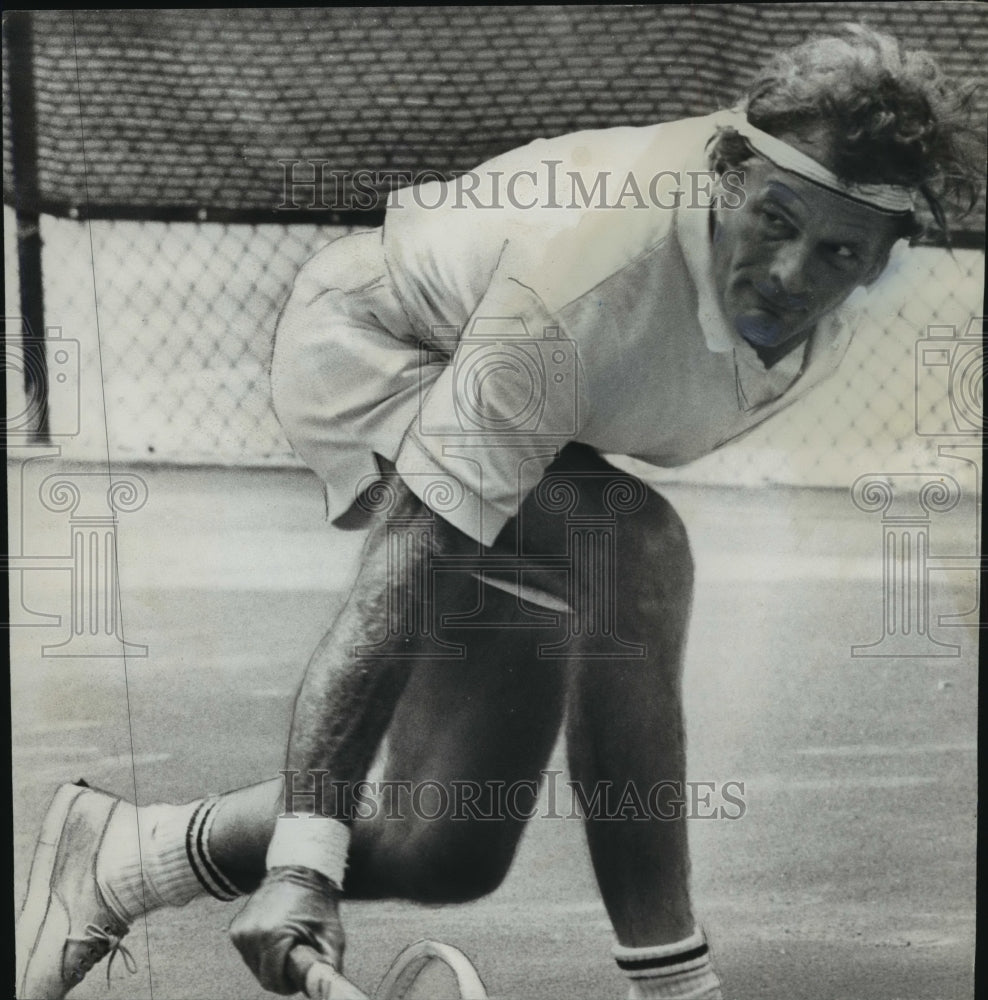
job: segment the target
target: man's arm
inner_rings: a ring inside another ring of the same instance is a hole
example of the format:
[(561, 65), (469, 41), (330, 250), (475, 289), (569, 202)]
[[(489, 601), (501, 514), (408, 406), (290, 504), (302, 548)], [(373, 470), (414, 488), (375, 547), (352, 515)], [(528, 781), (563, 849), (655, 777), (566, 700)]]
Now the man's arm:
[[(376, 516), (363, 550), (361, 569), (348, 600), (311, 659), (296, 702), (287, 761), (289, 769), (299, 772), (297, 788), (310, 787), (310, 780), (321, 784), (324, 794), (320, 816), (315, 819), (294, 807), (297, 819), (280, 819), (274, 840), (281, 838), (275, 865), (269, 848), (267, 874), (229, 929), (234, 943), (264, 988), (280, 994), (294, 993), (297, 985), (289, 981), (285, 961), (297, 943), (307, 943), (321, 952), (339, 969), (346, 943), (338, 914), (343, 876), (286, 859), (311, 858), (312, 842), (326, 830), (330, 842), (339, 843), (339, 830), (314, 824), (351, 824), (351, 804), (342, 790), (366, 776), (409, 677), (410, 660), (400, 654), (415, 654), (416, 635), (393, 638), (394, 649), (377, 648), (377, 655), (359, 655), (356, 648), (374, 644), (385, 629), (389, 609), (400, 607), (404, 601), (418, 602), (417, 614), (432, 617), (428, 593), (408, 594), (406, 580), (421, 578), (432, 555), (476, 551), (477, 543), (439, 517), (430, 516), (421, 500), (394, 474), (389, 472), (386, 486), (395, 492), (390, 517), (430, 517), (431, 532), (417, 533), (418, 546), (404, 551), (408, 573), (394, 579), (389, 572), (387, 518)], [(292, 838), (298, 838), (298, 852), (292, 851)]]

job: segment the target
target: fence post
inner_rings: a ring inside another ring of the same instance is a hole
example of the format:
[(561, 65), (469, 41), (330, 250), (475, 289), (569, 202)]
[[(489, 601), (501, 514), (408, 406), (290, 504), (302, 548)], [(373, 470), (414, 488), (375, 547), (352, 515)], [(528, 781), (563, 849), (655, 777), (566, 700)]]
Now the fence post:
[(49, 444), (48, 407), (48, 371), (46, 361), (42, 269), (35, 88), (33, 60), (33, 15), (27, 11), (12, 11), (5, 19), (8, 68), (12, 166), (13, 171), (20, 289), (20, 305), (23, 321), (24, 387), (29, 409), (35, 411), (34, 444)]

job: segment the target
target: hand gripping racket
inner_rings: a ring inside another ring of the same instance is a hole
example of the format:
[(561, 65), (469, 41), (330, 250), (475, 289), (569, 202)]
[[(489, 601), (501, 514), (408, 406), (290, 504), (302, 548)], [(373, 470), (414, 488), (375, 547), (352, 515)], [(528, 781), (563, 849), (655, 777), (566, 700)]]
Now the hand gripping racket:
[(298, 944), (289, 952), (287, 963), (288, 976), (294, 986), (310, 1000), (369, 1000), (366, 994), (359, 989), (327, 962), (323, 954), (309, 945)]
[[(479, 974), (464, 953), (451, 945), (429, 940), (421, 940), (408, 946), (396, 957), (374, 994), (374, 1000), (487, 1000), (488, 995)], [(370, 1000), (367, 996), (326, 962), (321, 954), (309, 946), (299, 945), (288, 955), (291, 976), (310, 1000)]]

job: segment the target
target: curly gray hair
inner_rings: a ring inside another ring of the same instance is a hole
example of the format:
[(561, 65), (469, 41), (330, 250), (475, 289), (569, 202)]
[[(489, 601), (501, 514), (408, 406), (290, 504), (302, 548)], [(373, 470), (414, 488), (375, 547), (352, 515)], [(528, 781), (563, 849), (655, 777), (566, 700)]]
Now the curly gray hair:
[[(916, 188), (922, 193), (937, 229), (948, 239), (947, 208), (964, 213), (976, 204), (983, 174), (976, 151), (976, 131), (969, 121), (974, 86), (950, 81), (927, 52), (906, 52), (895, 39), (861, 24), (846, 24), (840, 35), (814, 38), (772, 58), (751, 83), (743, 103), (750, 123), (773, 136), (807, 136), (824, 125), (831, 137), (830, 164), (842, 182), (862, 184), (892, 184)], [(740, 166), (753, 153), (739, 133), (723, 128), (710, 144), (710, 166), (719, 172)], [(904, 223), (903, 236), (915, 237), (926, 230), (913, 216)]]

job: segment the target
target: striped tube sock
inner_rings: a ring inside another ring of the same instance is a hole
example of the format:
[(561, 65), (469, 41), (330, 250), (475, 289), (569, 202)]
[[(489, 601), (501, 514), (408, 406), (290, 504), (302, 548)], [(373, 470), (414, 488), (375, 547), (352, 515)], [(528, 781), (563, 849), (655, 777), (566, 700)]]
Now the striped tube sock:
[(631, 979), (628, 1000), (723, 1000), (719, 980), (711, 964), (709, 949), (702, 929), (697, 928), (689, 938), (674, 943), (638, 948), (615, 945), (612, 953), (619, 967)]
[(137, 808), (128, 803), (120, 803), (110, 821), (97, 858), (96, 872), (97, 882), (104, 896), (120, 917), (131, 924), (139, 914), (164, 906), (181, 906), (204, 893), (227, 902), (243, 894), (217, 867), (210, 856), (208, 841), (218, 799), (212, 798), (181, 805), (158, 804)]

